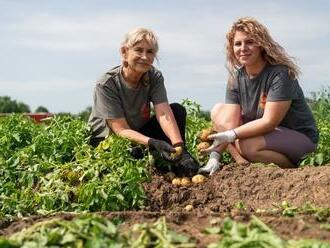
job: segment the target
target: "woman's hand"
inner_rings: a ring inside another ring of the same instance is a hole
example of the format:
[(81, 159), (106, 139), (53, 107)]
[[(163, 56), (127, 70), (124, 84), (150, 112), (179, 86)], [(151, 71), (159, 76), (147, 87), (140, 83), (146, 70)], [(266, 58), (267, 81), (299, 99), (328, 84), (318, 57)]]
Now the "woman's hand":
[(209, 173), (210, 176), (216, 171), (220, 168), (220, 154), (214, 151), (212, 152), (211, 153), (209, 159), (207, 163), (204, 167), (200, 168), (198, 172), (203, 174), (204, 173)]
[(169, 161), (172, 161), (173, 159), (170, 154), (176, 151), (175, 148), (166, 142), (165, 141), (156, 139), (150, 138), (148, 142), (148, 144), (149, 146), (154, 148), (163, 158)]
[(214, 140), (212, 145), (209, 148), (202, 150), (202, 152), (209, 153), (216, 150), (220, 145), (224, 144), (228, 144), (234, 142), (237, 137), (237, 136), (234, 130), (233, 129), (222, 132), (219, 132), (215, 134), (209, 135), (208, 138), (210, 140)]

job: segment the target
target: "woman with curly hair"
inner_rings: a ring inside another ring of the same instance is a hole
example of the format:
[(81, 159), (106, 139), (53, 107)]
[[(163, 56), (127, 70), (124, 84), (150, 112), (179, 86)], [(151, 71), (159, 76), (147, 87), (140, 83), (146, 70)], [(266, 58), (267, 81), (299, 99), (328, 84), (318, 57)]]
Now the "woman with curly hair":
[(283, 168), (289, 168), (296, 167), (303, 156), (315, 150), (318, 142), (318, 131), (311, 111), (307, 104), (302, 90), (298, 83), (299, 68), (285, 51), (270, 35), (266, 27), (253, 18), (239, 18), (232, 26), (226, 37), (227, 66), (229, 74), (225, 103), (217, 103), (210, 112), (214, 130), (218, 133), (209, 136), (209, 139), (214, 140), (212, 146), (204, 151), (211, 152), (207, 165), (200, 170), (211, 174), (219, 168), (219, 153), (226, 148), (238, 163), (255, 162), (274, 163)]

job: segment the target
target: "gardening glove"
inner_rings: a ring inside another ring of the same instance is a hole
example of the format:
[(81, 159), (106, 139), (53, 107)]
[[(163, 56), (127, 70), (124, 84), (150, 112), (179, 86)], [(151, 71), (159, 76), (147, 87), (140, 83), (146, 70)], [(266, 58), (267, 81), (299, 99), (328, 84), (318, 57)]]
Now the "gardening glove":
[(186, 176), (190, 177), (196, 175), (200, 166), (196, 159), (194, 159), (188, 151), (184, 148), (182, 154), (178, 160), (174, 161), (174, 165), (172, 168), (174, 173), (178, 176)]
[(220, 154), (218, 152), (212, 151), (210, 155), (209, 159), (207, 163), (204, 167), (200, 168), (198, 172), (203, 174), (204, 173), (209, 173), (210, 176), (216, 171), (220, 168), (220, 164), (219, 160), (220, 158)]
[(170, 154), (176, 151), (175, 150), (171, 145), (166, 142), (162, 140), (158, 140), (156, 139), (150, 138), (148, 142), (148, 146), (154, 148), (165, 160), (172, 161)]
[(208, 136), (208, 139), (213, 140), (214, 140), (212, 145), (208, 148), (201, 151), (204, 152), (208, 153), (214, 151), (219, 146), (223, 144), (226, 144), (234, 142), (237, 137), (237, 136), (234, 130), (233, 129), (222, 132), (219, 132), (215, 134), (212, 134)]
[(131, 146), (130, 152), (131, 156), (135, 159), (143, 159), (145, 155), (144, 151), (143, 150), (140, 146), (133, 146), (132, 148)]

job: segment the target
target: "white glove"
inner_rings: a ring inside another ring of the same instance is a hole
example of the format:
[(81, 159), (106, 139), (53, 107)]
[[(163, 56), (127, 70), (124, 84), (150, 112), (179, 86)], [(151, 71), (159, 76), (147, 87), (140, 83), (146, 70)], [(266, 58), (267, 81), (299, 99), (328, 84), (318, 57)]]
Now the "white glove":
[(212, 151), (214, 152), (211, 152), (209, 159), (206, 165), (203, 167), (199, 169), (199, 173), (209, 173), (210, 176), (216, 171), (220, 168), (220, 164), (219, 160), (220, 158), (220, 154), (218, 152)]
[(233, 129), (222, 132), (220, 132), (208, 136), (208, 139), (213, 140), (214, 140), (212, 145), (208, 148), (202, 151), (205, 152), (209, 152), (213, 151), (220, 145), (234, 142), (237, 137), (237, 136), (234, 130)]

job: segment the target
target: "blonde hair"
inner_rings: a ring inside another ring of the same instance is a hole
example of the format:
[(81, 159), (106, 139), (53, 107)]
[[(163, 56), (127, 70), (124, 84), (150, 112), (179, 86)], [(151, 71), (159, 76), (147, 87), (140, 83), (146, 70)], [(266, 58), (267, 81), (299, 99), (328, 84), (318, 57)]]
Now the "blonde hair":
[(243, 18), (239, 18), (231, 27), (230, 31), (227, 33), (226, 38), (227, 68), (229, 72), (229, 78), (228, 82), (231, 83), (234, 79), (234, 74), (237, 69), (241, 66), (239, 62), (236, 58), (234, 54), (233, 48), (234, 38), (236, 31), (240, 31), (250, 35), (253, 40), (262, 48), (262, 55), (265, 60), (270, 64), (275, 65), (279, 64), (284, 65), (288, 67), (288, 71), (291, 78), (297, 78), (300, 72), (299, 67), (295, 64), (294, 59), (287, 54), (284, 48), (277, 43), (270, 35), (266, 27), (260, 23), (256, 19), (249, 17), (245, 17)]
[(142, 28), (135, 28), (126, 34), (124, 39), (121, 44), (121, 47), (128, 47), (130, 48), (136, 45), (137, 43), (143, 41), (141, 40), (145, 40), (154, 47), (155, 51), (155, 53), (157, 53), (159, 48), (158, 45), (158, 39), (154, 33), (150, 29)]

